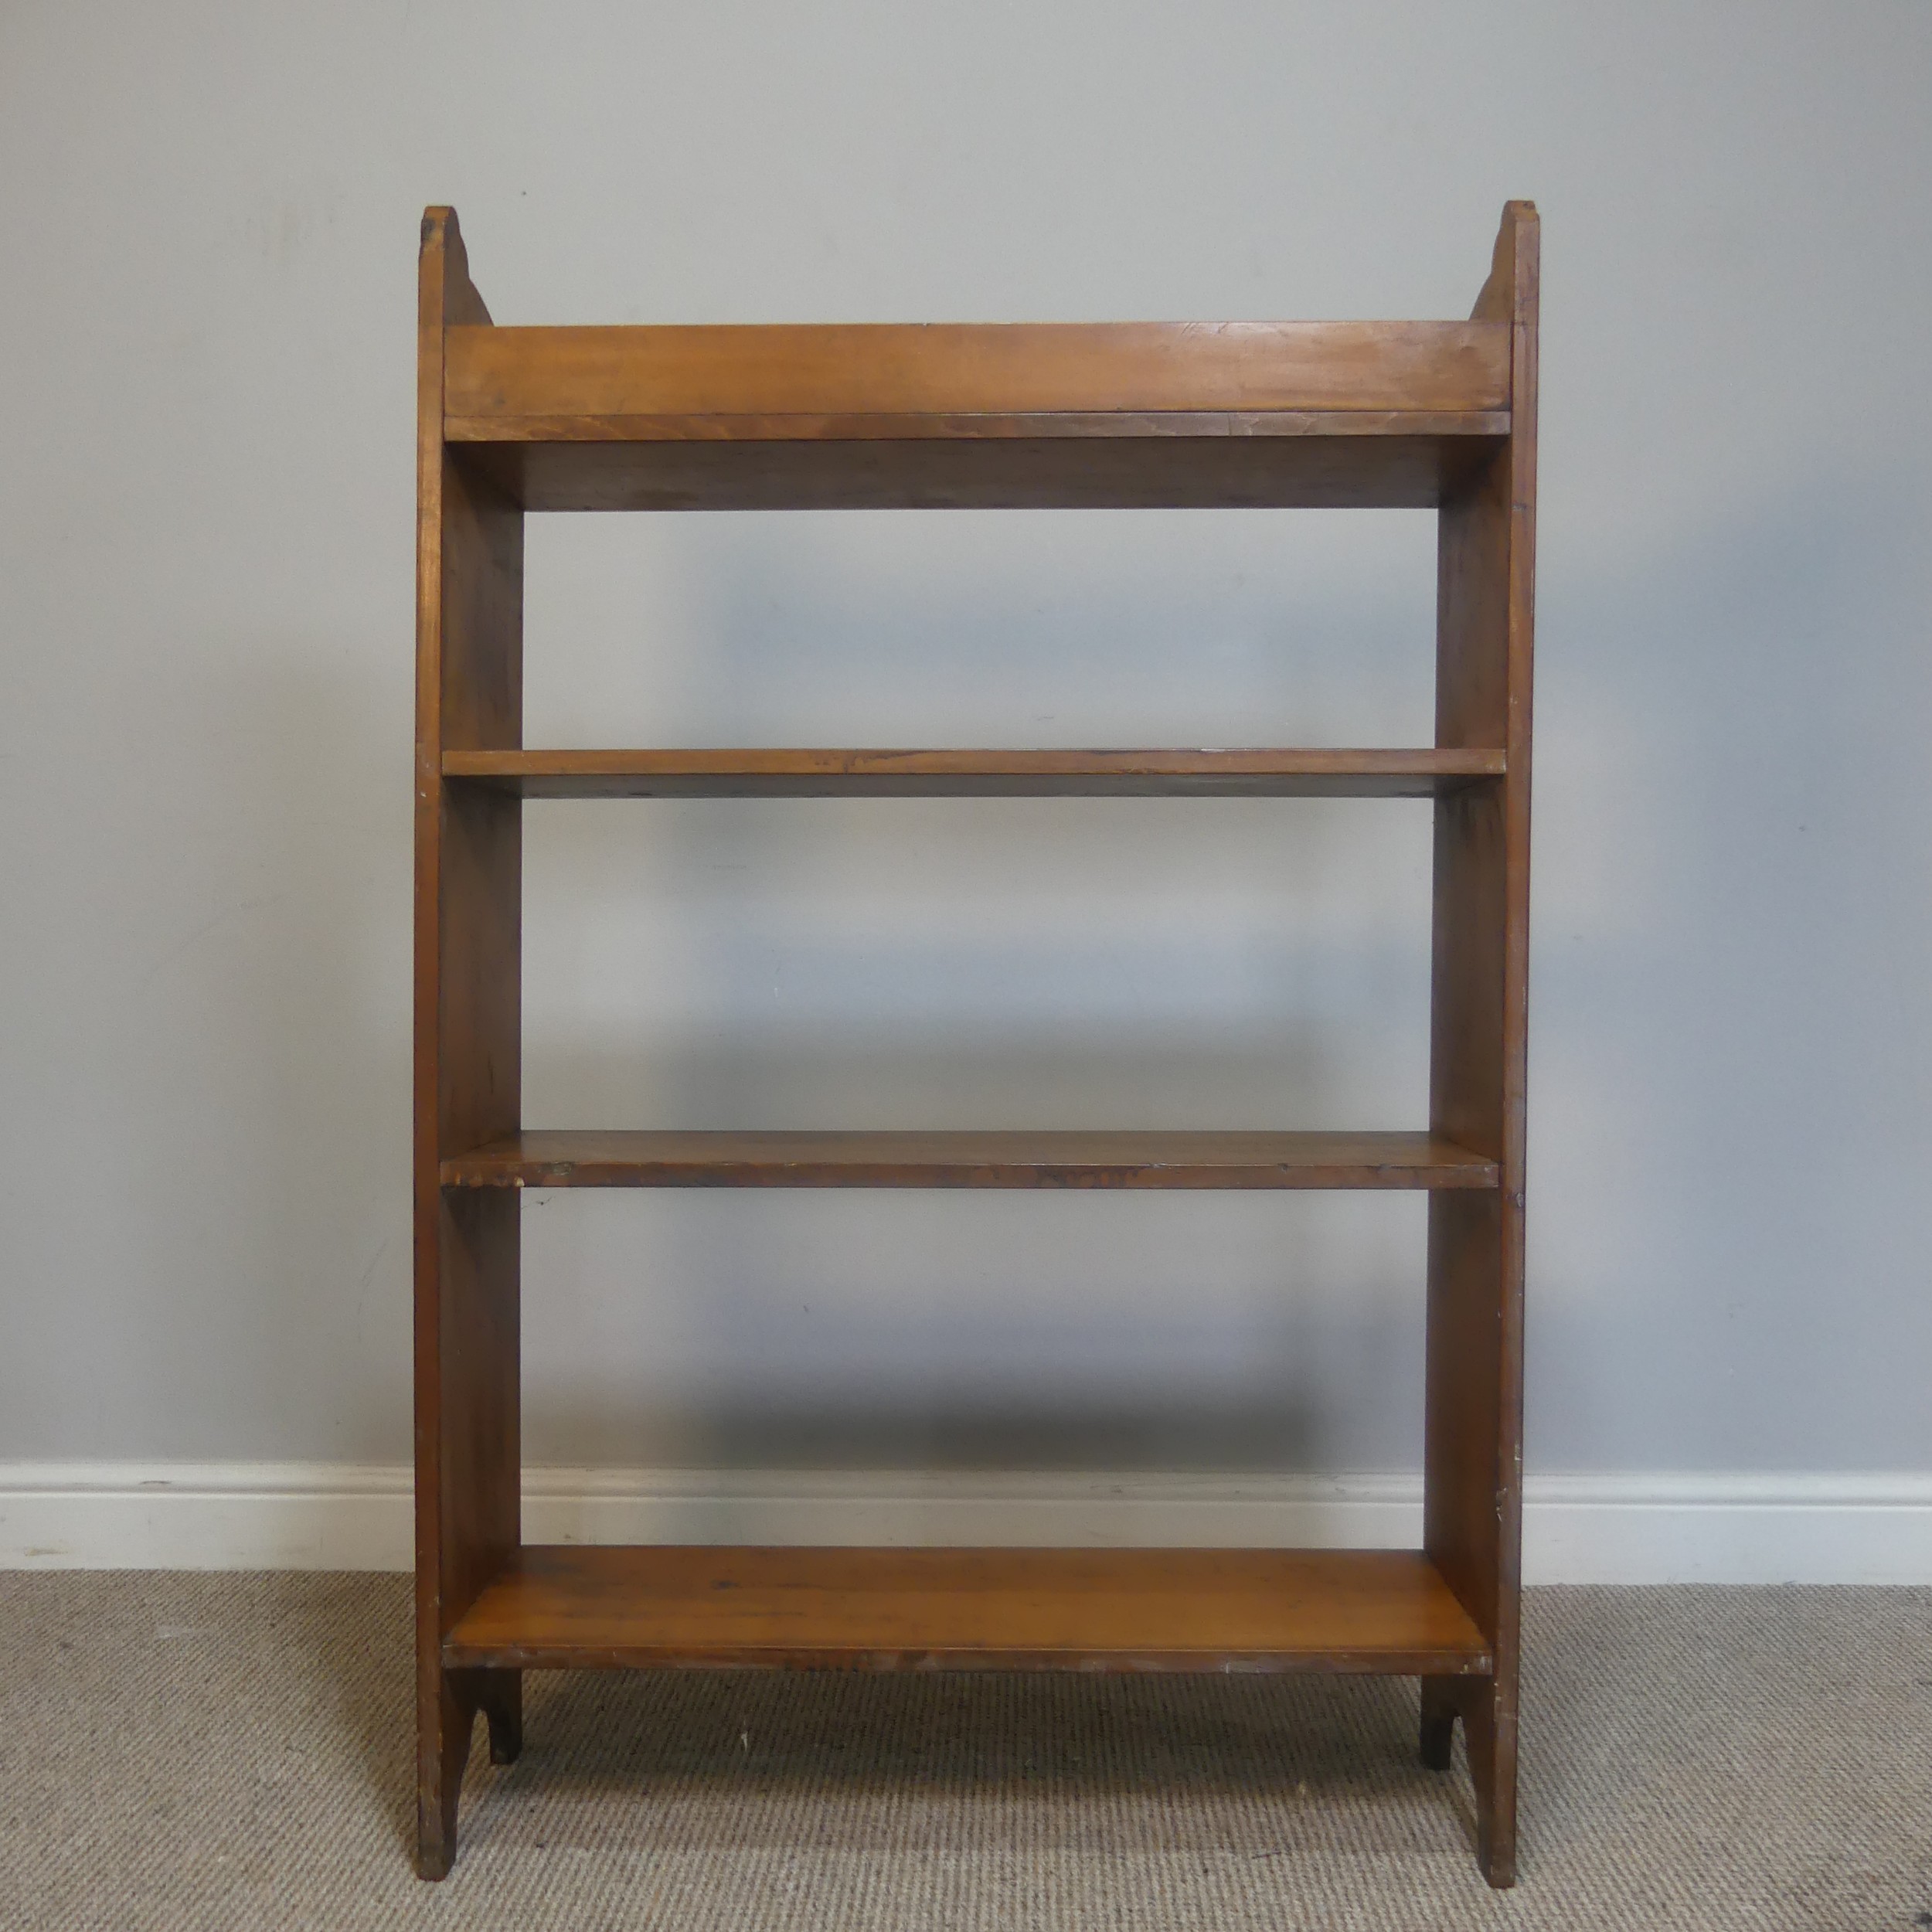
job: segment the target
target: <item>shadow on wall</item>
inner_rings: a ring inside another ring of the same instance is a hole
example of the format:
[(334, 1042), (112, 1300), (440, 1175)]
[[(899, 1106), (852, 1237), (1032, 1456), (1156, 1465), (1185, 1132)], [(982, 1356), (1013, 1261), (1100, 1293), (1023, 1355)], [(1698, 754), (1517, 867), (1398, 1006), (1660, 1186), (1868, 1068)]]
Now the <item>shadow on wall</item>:
[[(1561, 534), (1546, 533), (1541, 614), (1532, 1067), (1529, 1453), (1533, 1467), (1919, 1468), (1932, 1461), (1913, 1366), (1932, 1355), (1932, 1238), (1915, 1206), (1927, 1154), (1932, 1045), (1918, 986), (1932, 937), (1921, 750), (1932, 721), (1927, 567), (1904, 488), (1816, 485), (1613, 574), (1566, 573)], [(1420, 1112), (1426, 1061), (1427, 808), (1398, 803), (1088, 801), (549, 807), (531, 814), (529, 1082), (533, 1119), (556, 1123), (1405, 1124)], [(558, 1200), (526, 1215), (529, 1444), (539, 1460), (1390, 1468), (1413, 1463), (1420, 1377), (1420, 1210), (1413, 1199), (662, 1196)], [(100, 832), (95, 916), (71, 969), (117, 986), (85, 1054), (59, 1045), (117, 1211), (63, 1233), (68, 1329), (132, 1335), (97, 1362), (98, 1401), (138, 1415), (140, 1383), (194, 1391), (167, 1452), (400, 1454), (408, 1433), (406, 667), (378, 701), (313, 638), (277, 638), (169, 662), (145, 706), (171, 749), (140, 812)], [(821, 685), (887, 743), (916, 698), (983, 742), (1059, 740), (996, 686), (1053, 652), (1053, 625), (1012, 629), (1023, 596), (947, 602), (947, 631), (888, 690), (892, 609), (858, 630), (805, 580), (726, 559), (740, 622), (643, 657), (673, 683), (619, 737), (828, 740)], [(1257, 593), (1236, 643), (1174, 668), (1176, 617), (1192, 599), (1097, 602), (1085, 629), (1120, 665), (1086, 714), (1105, 742), (1141, 739), (1161, 679), (1242, 737), (1321, 736), (1262, 645), (1316, 637), (1342, 600)], [(1380, 631), (1353, 616), (1372, 689), (1427, 665), (1417, 625), (1389, 604)], [(70, 1439), (25, 1390), (19, 1426), (50, 1444)], [(920, 680), (985, 631), (990, 656)], [(741, 732), (716, 728), (737, 689), (750, 691)], [(752, 617), (774, 607), (798, 617), (779, 638)], [(113, 1434), (76, 1416), (94, 1454)]]
[[(1074, 800), (664, 804), (535, 808), (526, 826), (526, 1116), (538, 1125), (1406, 1127), (1426, 1117), (1428, 807), (1413, 801)], [(1310, 1468), (1413, 1463), (1420, 1446), (1421, 1210), (1415, 1200), (984, 1195), (532, 1198), (526, 1218), (526, 1451), (532, 1461), (730, 1465)], [(908, 545), (889, 548), (879, 519), (817, 519), (804, 539), (755, 519), (651, 535), (616, 559), (577, 531), (555, 546), (533, 531), (529, 670), (532, 742), (1135, 743), (1427, 743), (1431, 727), (1433, 526), (1406, 519), (1379, 594), (1284, 600), (1280, 519), (1248, 519), (1245, 543), (1176, 566), (1175, 543), (1211, 519), (1073, 519), (911, 520)], [(556, 552), (607, 587), (581, 595), (581, 631), (554, 621), (544, 569)]]
[[(1932, 1355), (1932, 1236), (1917, 1207), (1931, 1138), (1932, 1039), (1919, 989), (1932, 932), (1922, 747), (1932, 731), (1928, 561), (1902, 483), (1821, 480), (1615, 570), (1569, 571), (1563, 532), (1546, 521), (1541, 614), (1531, 1150), (1530, 1454), (1532, 1468), (1932, 1467), (1917, 1366)], [(1070, 801), (552, 806), (530, 814), (529, 1078), (532, 1119), (555, 1124), (1402, 1125), (1420, 1117), (1426, 1074), (1427, 808), (1396, 802)], [(60, 1229), (63, 1298), (32, 1358), (56, 1363), (97, 1335), (94, 1413), (11, 1397), (23, 1440), (110, 1454), (149, 1386), (185, 1392), (166, 1444), (130, 1434), (129, 1452), (400, 1457), (408, 1423), (407, 660), (379, 695), (308, 636), (177, 651), (150, 679), (145, 808), (80, 824), (95, 910), (73, 930), (71, 974), (104, 989), (88, 1042), (47, 1041), (114, 1210)], [(1420, 1412), (1421, 1204), (1405, 1198), (665, 1195), (537, 1199), (526, 1217), (529, 1447), (541, 1461), (1355, 1469), (1412, 1465)], [(1182, 650), (1184, 616), (1228, 587), (1210, 570), (1146, 599), (1094, 590), (1062, 683), (1055, 607), (997, 582), (979, 604), (940, 570), (940, 632), (891, 557), (881, 590), (849, 560), (836, 592), (737, 536), (695, 572), (649, 566), (699, 607), (691, 631), (638, 653), (634, 624), (575, 685), (648, 701), (590, 741), (917, 741), (919, 703), (959, 743), (1353, 738), (1343, 662), (1321, 703), (1301, 709), (1299, 669), (1347, 645), (1396, 743), (1427, 736), (1427, 587), (1386, 573), (1370, 597), (1249, 577), (1221, 642)], [(532, 680), (554, 678), (541, 597), (533, 607)], [(1164, 690), (1196, 730), (1155, 730)]]
[[(1566, 570), (1563, 527), (1546, 515), (1541, 598), (1532, 1067), (1529, 1452), (1532, 1468), (1913, 1468), (1932, 1465), (1932, 1430), (1906, 1366), (1932, 1354), (1932, 1238), (1913, 1206), (1931, 1136), (1932, 1043), (1917, 986), (1932, 942), (1922, 750), (1932, 719), (1927, 564), (1906, 479), (1807, 479), (1655, 553), (1587, 573)], [(681, 1021), (598, 993), (588, 940), (554, 1003), (546, 961), (529, 1029), (532, 1088), (552, 1117), (842, 1123), (1403, 1124), (1420, 1114), (1426, 1039), (1426, 811), (1403, 804), (1029, 803), (640, 808), (648, 817), (573, 821), (543, 858), (605, 911), (596, 935), (694, 998)], [(548, 1355), (532, 1386), (532, 1441), (560, 1461), (629, 1440), (658, 1460), (977, 1459), (1314, 1469), (1411, 1464), (1420, 1379), (1420, 1213), (1394, 1201), (1335, 1240), (1296, 1237), (1302, 1202), (1066, 1205), (1090, 1240), (1039, 1265), (1032, 1203), (900, 1204), (900, 1257), (826, 1338), (822, 1313), (778, 1318), (801, 1255), (747, 1216), (654, 1220), (647, 1291), (659, 1331), (580, 1328), (611, 1351), (590, 1379)], [(1362, 594), (1249, 581), (1230, 594), (1236, 618), (1193, 651), (1175, 641), (1226, 584), (1168, 569), (1165, 593), (1083, 600), (1060, 672), (1063, 605), (1015, 593), (938, 599), (824, 587), (735, 556), (679, 668), (696, 689), (656, 693), (655, 709), (683, 740), (836, 740), (840, 706), (894, 743), (931, 662), (951, 742), (1425, 740), (1428, 600), (1396, 567)], [(634, 1243), (585, 1230), (567, 1253), (533, 1240), (532, 1295), (558, 1260), (580, 1304), (599, 1270), (637, 1282)], [(861, 1196), (814, 1264), (821, 1293), (881, 1209)], [(977, 1307), (1008, 1348), (947, 1376)], [(676, 1396), (678, 1367), (709, 1372), (710, 1405), (694, 1415)], [(939, 1274), (953, 1298), (942, 1315), (912, 1285)], [(1281, 1222), (1233, 1241), (1217, 1214)], [(626, 926), (616, 901), (636, 896), (658, 927)], [(1158, 730), (1163, 696), (1195, 730)]]
[(526, 1202), (526, 1431), (532, 1461), (623, 1466), (1253, 1470), (1369, 1467), (1359, 1391), (1413, 1399), (1397, 1416), (1411, 1462), (1420, 1447), (1420, 1207), (1387, 1201), (1338, 1231), (1270, 1203), (1212, 1206), (1149, 1197), (814, 1197), (784, 1201), (713, 1196), (652, 1206), (539, 1194)]

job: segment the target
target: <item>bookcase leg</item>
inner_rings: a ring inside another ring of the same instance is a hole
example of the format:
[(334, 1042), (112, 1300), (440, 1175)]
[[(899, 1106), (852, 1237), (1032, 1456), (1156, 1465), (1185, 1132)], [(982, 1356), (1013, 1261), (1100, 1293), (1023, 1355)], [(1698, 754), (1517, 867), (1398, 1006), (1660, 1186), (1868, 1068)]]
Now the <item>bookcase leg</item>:
[(517, 1671), (493, 1669), (478, 1672), (480, 1706), (487, 1719), (492, 1762), (500, 1766), (513, 1763), (520, 1754), (522, 1747), (522, 1674)]
[(1464, 1708), (1465, 1739), (1476, 1803), (1478, 1864), (1492, 1887), (1506, 1888), (1515, 1883), (1516, 1855), (1516, 1738), (1512, 1688), (1493, 1679), (1475, 1680)]
[(419, 1730), (417, 1869), (420, 1878), (434, 1880), (445, 1878), (452, 1867), (457, 1851), (458, 1802), (478, 1702), (474, 1672), (437, 1671), (436, 1682), (427, 1689)]
[(1425, 1767), (1437, 1770), (1447, 1770), (1451, 1763), (1454, 1727), (1458, 1713), (1455, 1680), (1426, 1677), (1421, 1682), (1420, 1759)]
[(1501, 1889), (1515, 1883), (1517, 1789), (1513, 1686), (1495, 1678), (1425, 1678), (1422, 1682), (1421, 1757), (1426, 1767), (1445, 1770), (1451, 1764), (1454, 1724), (1462, 1719), (1476, 1809), (1478, 1862), (1489, 1884)]
[(419, 1763), (417, 1869), (421, 1878), (438, 1880), (448, 1874), (456, 1855), (460, 1795), (478, 1715), (487, 1720), (492, 1763), (501, 1764), (513, 1762), (522, 1750), (521, 1673), (513, 1670), (440, 1671), (427, 1700)]

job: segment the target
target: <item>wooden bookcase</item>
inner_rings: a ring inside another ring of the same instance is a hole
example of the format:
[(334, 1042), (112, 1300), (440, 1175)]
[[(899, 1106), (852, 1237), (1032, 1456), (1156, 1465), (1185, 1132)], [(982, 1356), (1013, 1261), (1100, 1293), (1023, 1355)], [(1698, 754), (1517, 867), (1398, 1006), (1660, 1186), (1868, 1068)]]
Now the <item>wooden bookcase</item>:
[[(1515, 1842), (1527, 928), (1538, 277), (1536, 210), (1511, 202), (1471, 321), (1418, 323), (702, 328), (495, 328), (471, 282), (453, 211), (427, 212), (420, 251), (414, 1185), (419, 1870), (440, 1877), (454, 1857), (459, 1785), (478, 1713), (499, 1762), (519, 1749), (523, 1670), (641, 1665), (1384, 1672), (1420, 1677), (1421, 1756), (1443, 1768), (1460, 1718), (1475, 1790), (1479, 1862), (1493, 1885), (1512, 1881)], [(519, 1525), (519, 1191), (529, 1185), (1428, 1189), (1424, 1540), (1410, 1552), (526, 1546)], [(521, 803), (527, 797), (823, 795), (1422, 795), (1434, 799), (1431, 1102), (1426, 1131), (580, 1132), (526, 1129), (519, 1103)], [(1436, 743), (1421, 750), (542, 750), (522, 743), (522, 521), (526, 511), (828, 507), (1434, 505), (1439, 536)]]

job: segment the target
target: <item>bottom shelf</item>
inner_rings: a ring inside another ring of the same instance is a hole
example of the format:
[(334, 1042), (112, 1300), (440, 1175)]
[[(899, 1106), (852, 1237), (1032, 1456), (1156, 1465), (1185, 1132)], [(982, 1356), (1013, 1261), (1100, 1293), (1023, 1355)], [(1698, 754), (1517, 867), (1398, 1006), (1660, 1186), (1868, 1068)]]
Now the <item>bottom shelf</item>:
[(1060, 1669), (1196, 1672), (1314, 1669), (1416, 1675), (1486, 1674), (1494, 1668), (1489, 1646), (1426, 1556), (1413, 1551), (630, 1546), (526, 1546), (460, 1619), (443, 1645), (445, 1667), (580, 1668), (682, 1665), (866, 1669)]

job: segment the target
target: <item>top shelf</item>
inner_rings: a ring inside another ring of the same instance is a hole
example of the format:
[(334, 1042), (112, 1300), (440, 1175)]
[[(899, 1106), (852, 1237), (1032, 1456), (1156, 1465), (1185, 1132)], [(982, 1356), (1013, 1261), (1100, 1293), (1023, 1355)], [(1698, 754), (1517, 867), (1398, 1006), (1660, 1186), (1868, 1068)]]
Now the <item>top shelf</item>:
[(840, 434), (844, 418), (887, 418), (903, 424), (898, 434), (971, 436), (970, 418), (1050, 419), (1069, 435), (1106, 434), (1094, 419), (1116, 414), (1484, 414), (1508, 410), (1509, 327), (1493, 321), (1313, 322), (517, 327), (456, 325), (446, 335), (445, 410), (453, 440), (661, 440), (717, 434), (703, 424), (736, 418), (787, 423), (786, 435), (811, 440)]
[(918, 507), (1432, 505), (1509, 435), (1511, 329), (1505, 321), (508, 328), (464, 323), (444, 333), (444, 437), (529, 509)]

